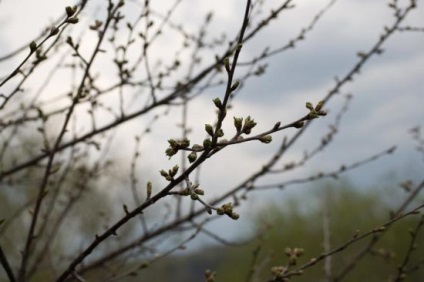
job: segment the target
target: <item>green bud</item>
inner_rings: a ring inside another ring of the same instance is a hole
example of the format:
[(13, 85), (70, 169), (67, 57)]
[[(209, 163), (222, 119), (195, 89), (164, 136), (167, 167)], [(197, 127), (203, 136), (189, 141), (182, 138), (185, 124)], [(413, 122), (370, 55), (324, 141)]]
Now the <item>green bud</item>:
[(226, 204), (223, 204), (221, 207), (224, 211), (226, 214), (231, 214), (233, 211), (233, 207), (231, 202), (230, 202)]
[(197, 188), (194, 190), (194, 194), (195, 193), (198, 195), (204, 195), (204, 190)]
[(74, 46), (72, 38), (69, 36), (68, 35), (66, 42), (68, 44), (72, 47)]
[(197, 154), (195, 152), (191, 152), (187, 157), (187, 158), (191, 164), (192, 163), (197, 159)]
[(169, 176), (167, 172), (164, 170), (160, 170), (160, 172), (161, 176), (166, 177), (168, 177)]
[(67, 6), (65, 9), (66, 13), (68, 18), (72, 17), (75, 13), (77, 9), (77, 7), (76, 6), (72, 7), (71, 6)]
[(240, 83), (237, 79), (237, 82), (236, 80), (232, 86), (231, 85), (230, 92), (236, 91), (235, 90), (239, 87)]
[(208, 124), (205, 124), (205, 129), (207, 133), (211, 136), (213, 136), (213, 129), (212, 125)]
[(170, 158), (178, 152), (178, 150), (171, 147), (167, 148), (165, 152), (168, 157)]
[(293, 127), (298, 128), (302, 128), (304, 125), (304, 121), (300, 121), (296, 122), (293, 126)]
[(73, 18), (68, 18), (66, 21), (66, 22), (71, 24), (75, 24), (79, 22), (79, 19), (75, 17), (71, 17)]
[(53, 36), (58, 34), (59, 33), (59, 29), (56, 27), (52, 27), (50, 30), (50, 36)]
[(203, 142), (204, 149), (205, 148), (207, 148), (211, 146), (212, 142), (209, 138), (207, 140), (206, 138)]
[(224, 64), (225, 68), (228, 73), (230, 72), (230, 62), (228, 57), (224, 58)]
[(234, 220), (238, 220), (240, 217), (241, 216), (237, 213), (233, 212), (229, 215), (230, 218)]
[(308, 102), (306, 102), (305, 106), (307, 106), (305, 107), (311, 111), (315, 110), (314, 109), (312, 103)]
[(308, 115), (308, 119), (313, 119), (318, 118), (319, 114), (319, 113), (313, 110), (311, 110), (311, 111)]
[(30, 48), (30, 50), (31, 52), (35, 52), (37, 48), (37, 45), (35, 41), (32, 41), (29, 46)]
[(322, 108), (324, 104), (324, 101), (319, 101), (315, 108), (315, 111), (320, 111)]
[(152, 183), (149, 181), (148, 180), (146, 187), (146, 195), (147, 199), (150, 199), (151, 198), (152, 190)]
[(219, 98), (215, 98), (214, 100), (213, 98), (213, 101), (215, 105), (218, 109), (222, 108), (222, 103), (220, 99)]
[(237, 132), (240, 132), (242, 127), (243, 118), (239, 118), (233, 117), (234, 121), (234, 125), (236, 128)]
[(220, 128), (217, 132), (217, 136), (219, 137), (223, 137), (224, 135), (224, 131)]
[(174, 148), (178, 147), (178, 142), (177, 141), (173, 139), (169, 139), (168, 142), (171, 147)]
[(259, 139), (262, 143), (266, 143), (267, 144), (271, 142), (272, 140), (272, 136), (270, 135), (267, 135), (259, 137)]
[(222, 207), (218, 207), (220, 208), (217, 208), (217, 214), (220, 215), (224, 215), (225, 213), (224, 209)]
[(244, 125), (242, 131), (242, 132), (246, 134), (250, 134), (251, 133), (251, 129), (257, 125), (257, 124), (249, 115), (245, 120)]
[(180, 146), (182, 147), (180, 148), (184, 148), (184, 149), (189, 147), (190, 145), (190, 140), (186, 138), (184, 138), (181, 142)]
[(190, 196), (192, 200), (196, 200), (200, 197), (196, 194), (194, 193), (193, 192)]
[(173, 170), (170, 170), (170, 176), (172, 176), (172, 177), (176, 175), (179, 169), (179, 167), (180, 166), (176, 165), (171, 169)]

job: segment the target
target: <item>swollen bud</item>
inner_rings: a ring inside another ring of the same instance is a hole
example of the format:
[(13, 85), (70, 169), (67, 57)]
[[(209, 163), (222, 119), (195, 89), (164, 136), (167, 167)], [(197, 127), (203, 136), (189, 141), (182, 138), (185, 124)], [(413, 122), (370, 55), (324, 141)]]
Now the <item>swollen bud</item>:
[(271, 142), (272, 140), (272, 136), (270, 135), (267, 135), (259, 137), (259, 140), (263, 143), (267, 144)]
[(212, 125), (208, 124), (205, 124), (205, 129), (207, 133), (211, 136), (213, 136), (213, 129)]
[(170, 157), (170, 158), (178, 152), (178, 149), (175, 149), (171, 147), (167, 148), (165, 152), (168, 157)]
[(179, 167), (180, 166), (176, 165), (171, 169), (173, 170), (170, 170), (170, 176), (172, 176), (172, 177), (176, 175), (179, 169)]
[(299, 121), (295, 123), (294, 122), (293, 127), (298, 128), (302, 128), (304, 125), (304, 121)]
[(50, 30), (50, 36), (53, 36), (58, 34), (59, 33), (59, 29), (56, 27), (52, 27)]
[(215, 98), (214, 100), (213, 98), (213, 101), (215, 105), (218, 109), (221, 109), (222, 107), (222, 103), (220, 99), (219, 98)]
[(210, 139), (206, 139), (203, 141), (203, 145), (205, 149), (211, 146), (212, 142)]
[(228, 73), (230, 72), (230, 62), (228, 57), (224, 58), (224, 64), (225, 68)]
[(239, 87), (240, 83), (238, 80), (237, 81), (236, 80), (232, 86), (231, 85), (230, 91), (233, 92), (234, 91)]
[(197, 159), (197, 154), (195, 152), (191, 152), (187, 157), (187, 158), (191, 164), (192, 163)]
[(314, 109), (312, 103), (308, 102), (306, 102), (305, 106), (307, 106), (305, 107), (311, 111), (315, 110)]
[(324, 104), (324, 101), (320, 100), (322, 101), (319, 101), (315, 108), (315, 111), (320, 111), (322, 108)]
[(31, 52), (35, 52), (37, 48), (37, 45), (35, 41), (32, 41), (29, 46), (30, 48), (30, 50)]
[(79, 19), (76, 17), (71, 17), (73, 18), (68, 18), (66, 21), (66, 22), (71, 24), (75, 24), (79, 22)]
[(149, 180), (149, 182), (147, 182), (146, 189), (146, 195), (147, 199), (150, 199), (151, 198), (152, 190), (152, 184)]
[(76, 6), (72, 7), (71, 6), (67, 6), (65, 9), (66, 13), (68, 18), (73, 16), (75, 13), (77, 9), (77, 7)]
[(234, 121), (234, 125), (236, 128), (237, 132), (240, 132), (242, 127), (243, 118), (239, 118), (233, 117)]

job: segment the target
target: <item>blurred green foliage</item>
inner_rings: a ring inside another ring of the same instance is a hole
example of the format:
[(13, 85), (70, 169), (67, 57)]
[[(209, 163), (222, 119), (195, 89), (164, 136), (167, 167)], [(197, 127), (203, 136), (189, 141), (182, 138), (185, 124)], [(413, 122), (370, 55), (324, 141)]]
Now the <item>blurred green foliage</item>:
[[(362, 234), (389, 221), (391, 211), (397, 209), (399, 200), (407, 198), (407, 194), (402, 190), (375, 188), (366, 191), (357, 189), (347, 182), (339, 186), (316, 187), (315, 191), (301, 197), (295, 196), (281, 200), (281, 205), (272, 205), (260, 211), (255, 221), (256, 229), (263, 232), (263, 236), (244, 246), (235, 248), (221, 245), (206, 248), (187, 255), (170, 256), (141, 271), (135, 278), (124, 281), (157, 281), (204, 281), (203, 273), (207, 268), (216, 271), (216, 281), (268, 281), (271, 277), (271, 266), (287, 265), (289, 259), (285, 254), (286, 248), (304, 248), (304, 253), (293, 268), (301, 265), (324, 252), (323, 237), (323, 214), (327, 213), (330, 234), (329, 245), (333, 249), (352, 239), (356, 233)], [(388, 281), (396, 275), (398, 266), (403, 260), (411, 240), (409, 229), (415, 229), (422, 215), (412, 215), (395, 223), (387, 229), (369, 254), (355, 264), (355, 268), (341, 281)], [(318, 263), (304, 271), (304, 275), (293, 277), (290, 281), (333, 281), (369, 243), (372, 236), (353, 244), (330, 258), (332, 280), (325, 279), (323, 262)], [(424, 231), (420, 230), (417, 237), (417, 247), (410, 257), (408, 267), (420, 262), (424, 267)], [(423, 281), (424, 269), (419, 269), (409, 274), (405, 281)], [(253, 269), (254, 252), (259, 250)]]

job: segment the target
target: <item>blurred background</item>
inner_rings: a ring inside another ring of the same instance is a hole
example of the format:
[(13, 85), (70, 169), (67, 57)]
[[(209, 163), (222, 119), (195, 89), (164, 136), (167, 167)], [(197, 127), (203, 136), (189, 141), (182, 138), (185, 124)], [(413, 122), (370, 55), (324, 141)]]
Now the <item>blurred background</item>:
[[(424, 67), (424, 6), (417, 0), (417, 6), (383, 45), (381, 55), (373, 55), (324, 107), (328, 114), (312, 123), (274, 168), (275, 173), (269, 173), (251, 184), (257, 189), (238, 191), (235, 208), (241, 219), (234, 221), (227, 217), (210, 217), (206, 214), (176, 229), (137, 246), (137, 239), (174, 221), (175, 208), (179, 207), (181, 217), (202, 206), (186, 198), (160, 201), (121, 231), (123, 235), (108, 241), (89, 258), (87, 266), (116, 248), (129, 244), (137, 247), (107, 265), (109, 280), (140, 281), (202, 281), (206, 268), (216, 273), (216, 281), (267, 281), (271, 275), (270, 267), (287, 263), (286, 248), (304, 248), (297, 266), (350, 240), (356, 232), (365, 232), (385, 223), (410, 195), (410, 191), (423, 180), (424, 155), (420, 127), (423, 123)], [(49, 281), (53, 256), (58, 258), (58, 265), (65, 264), (93, 240), (94, 236), (124, 216), (123, 207), (133, 209), (146, 198), (146, 182), (151, 181), (154, 194), (168, 184), (158, 172), (179, 165), (181, 170), (189, 166), (184, 152), (170, 158), (165, 155), (169, 139), (189, 138), (192, 144), (202, 144), (205, 137), (204, 125), (216, 122), (216, 110), (211, 99), (224, 97), (226, 77), (225, 71), (216, 71), (181, 99), (160, 105), (82, 142), (83, 147), (71, 147), (57, 156), (59, 174), (53, 177), (50, 191), (55, 195), (43, 211), (46, 238), (52, 238), (49, 254), (39, 265), (33, 263), (33, 281)], [(257, 123), (253, 135), (271, 129), (278, 120), (285, 125), (307, 114), (306, 102), (318, 103), (344, 78), (396, 20), (387, 1), (292, 1), (293, 8), (285, 10), (243, 46), (235, 76), (242, 83), (231, 101), (223, 128), (229, 139), (234, 134), (233, 117), (253, 117)], [(146, 7), (145, 1), (126, 1), (121, 11), (123, 18), (107, 38), (91, 69), (92, 81), (88, 102), (76, 108), (70, 123), (70, 134), (64, 137), (64, 144), (138, 111), (152, 102), (144, 66), (133, 72), (131, 79), (142, 82), (126, 87), (119, 86), (121, 75), (116, 59), (123, 58), (136, 66), (140, 56), (140, 40), (157, 37), (148, 50), (151, 73), (166, 77), (155, 92), (159, 100), (216, 60), (237, 36), (243, 20), (245, 1), (156, 1), (149, 3), (150, 20), (154, 23), (149, 31), (147, 16), (140, 17)], [(73, 93), (83, 72), (80, 59), (65, 42), (68, 35), (79, 44), (80, 56), (89, 58), (99, 36), (91, 26), (107, 17), (106, 1), (90, 0), (78, 16), (79, 22), (66, 30), (45, 61), (20, 85), (21, 77), (16, 77), (0, 87), (0, 94), (17, 93), (0, 112), (1, 126), (1, 171), (5, 172), (38, 156), (48, 140), (55, 141), (64, 120), (64, 111), (70, 104), (69, 93)], [(63, 17), (65, 7), (80, 3), (76, 1), (54, 1), (2, 0), (0, 4), (0, 77), (2, 81), (28, 54), (30, 41), (42, 42), (43, 31)], [(212, 202), (248, 179), (272, 157), (286, 138), (290, 140), (298, 130), (291, 128), (273, 134), (272, 143), (250, 142), (229, 146), (206, 161), (192, 176), (205, 192), (204, 201)], [(9, 175), (0, 182), (0, 241), (12, 264), (18, 265), (30, 221), (30, 214), (45, 165), (41, 162), (24, 171)], [(396, 274), (411, 241), (408, 229), (417, 227), (418, 217), (408, 217), (391, 227), (344, 281), (385, 281)], [(313, 267), (297, 279), (304, 281), (328, 280), (328, 264), (335, 278), (370, 241), (363, 240)], [(249, 32), (283, 3), (271, 0), (254, 2)], [(87, 273), (87, 281), (103, 279), (105, 273), (103, 267)], [(409, 259), (422, 267), (424, 257), (416, 250)], [(423, 270), (412, 272), (408, 281), (419, 281)], [(410, 1), (394, 1), (400, 8), (409, 6)], [(422, 192), (414, 198), (415, 206), (423, 202)], [(116, 276), (117, 269), (137, 269)], [(136, 43), (124, 49), (132, 35)], [(196, 224), (204, 227), (202, 232), (194, 232)], [(168, 15), (172, 15), (166, 24), (160, 24)], [(422, 231), (416, 240), (423, 243)], [(292, 41), (295, 47), (283, 48)], [(5, 273), (0, 271), (0, 278), (6, 280)]]

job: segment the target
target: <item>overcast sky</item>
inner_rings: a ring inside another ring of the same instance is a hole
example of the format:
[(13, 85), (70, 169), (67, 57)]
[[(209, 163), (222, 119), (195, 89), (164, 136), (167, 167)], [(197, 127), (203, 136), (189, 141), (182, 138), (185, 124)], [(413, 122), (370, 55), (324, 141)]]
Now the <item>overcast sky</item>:
[[(327, 105), (329, 115), (314, 122), (313, 126), (287, 157), (286, 161), (295, 160), (302, 156), (303, 151), (319, 143), (321, 134), (334, 122), (336, 113), (344, 102), (344, 96), (349, 92), (354, 97), (342, 121), (341, 128), (332, 145), (300, 172), (289, 176), (308, 175), (319, 171), (336, 169), (342, 164), (350, 164), (395, 145), (399, 147), (395, 154), (348, 174), (354, 183), (364, 186), (374, 185), (386, 174), (414, 176), (423, 170), (416, 166), (423, 160), (415, 155), (414, 144), (407, 132), (412, 127), (423, 124), (424, 76), (424, 32), (404, 32), (393, 35), (384, 46), (384, 55), (371, 59), (352, 83), (343, 88), (341, 94)], [(358, 60), (357, 52), (369, 50), (379, 37), (385, 25), (391, 25), (394, 20), (386, 1), (338, 0), (301, 43), (294, 49), (273, 57), (267, 61), (269, 66), (264, 76), (249, 80), (237, 97), (229, 116), (251, 116), (259, 122), (257, 132), (271, 127), (276, 121), (289, 122), (306, 114), (305, 101), (316, 103), (334, 86), (334, 76), (343, 77)], [(41, 30), (63, 13), (64, 6), (70, 5), (76, 1), (38, 0), (3, 0), (0, 4), (0, 56), (6, 54), (28, 42), (39, 34)], [(256, 143), (228, 148), (225, 153), (219, 154), (204, 165), (201, 184), (213, 194), (232, 187), (256, 169), (258, 165), (269, 158), (282, 140), (284, 133), (274, 135), (274, 142), (268, 145)], [(196, 31), (206, 12), (213, 11), (214, 16), (210, 31), (211, 37), (217, 37), (224, 31), (232, 37), (238, 31), (243, 14), (245, 1), (236, 0), (185, 1), (180, 5), (174, 18), (175, 23), (184, 23), (189, 30)], [(260, 53), (266, 46), (275, 47), (282, 46), (291, 38), (296, 37), (301, 28), (309, 24), (312, 17), (329, 2), (302, 0), (294, 1), (296, 8), (286, 12), (262, 34), (243, 47), (242, 60)], [(175, 128), (175, 116), (180, 116), (180, 112), (176, 110), (158, 122), (159, 130), (155, 130), (143, 141), (146, 149), (143, 153), (144, 160), (148, 161), (148, 173), (155, 174), (161, 169), (173, 166), (180, 158), (168, 161), (163, 153), (167, 146), (167, 139), (181, 136)], [(193, 130), (192, 139), (200, 143), (204, 135), (204, 123), (211, 123), (215, 120), (211, 99), (223, 96), (223, 88), (215, 88), (198, 98), (190, 108), (190, 125)], [(120, 131), (115, 140), (122, 163), (131, 156), (134, 132), (140, 131), (147, 121), (133, 121)], [(404, 25), (424, 28), (424, 4), (418, 0), (419, 8), (412, 12)], [(91, 0), (84, 17), (87, 21), (103, 13), (98, 9), (100, 1)], [(172, 58), (174, 52), (169, 52), (173, 42), (165, 42), (155, 49), (157, 56)], [(126, 9), (130, 17), (136, 15), (135, 3), (128, 3)], [(158, 11), (162, 6), (169, 7), (169, 1), (151, 1)], [(8, 66), (15, 66), (19, 60), (7, 61)], [(268, 7), (274, 6), (282, 1), (269, 1)], [(55, 85), (60, 93), (60, 81)], [(1, 75), (6, 70), (2, 64)]]

